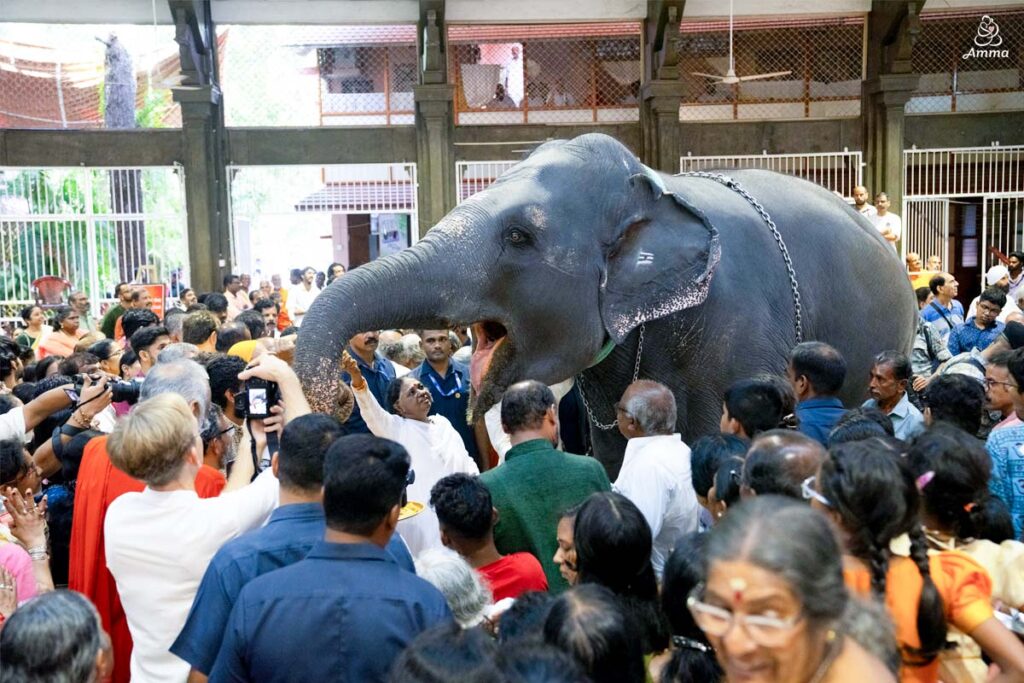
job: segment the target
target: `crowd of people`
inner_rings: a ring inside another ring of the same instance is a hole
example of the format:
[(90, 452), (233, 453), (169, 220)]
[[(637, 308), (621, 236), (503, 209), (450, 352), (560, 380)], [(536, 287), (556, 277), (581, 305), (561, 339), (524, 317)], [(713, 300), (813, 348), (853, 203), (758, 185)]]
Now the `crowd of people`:
[[(1024, 543), (1024, 333), (1022, 253), (985, 273), (987, 289), (964, 312), (954, 277), (933, 263), (917, 294), (920, 307), (913, 350), (882, 350), (863, 379), (869, 391), (852, 410), (839, 399), (849, 371), (840, 350), (816, 340), (794, 346), (782, 372), (738, 379), (724, 393), (719, 431), (687, 443), (678, 430), (676, 396), (654, 376), (626, 386), (615, 405), (616, 425), (626, 444), (621, 466), (611, 473), (590, 455), (586, 412), (576, 386), (525, 380), (511, 386), (483, 420), (469, 422), (471, 340), (466, 328), (364, 331), (351, 338), (337, 368), (344, 380), (334, 414), (313, 413), (290, 363), (304, 316), (321, 290), (346, 272), (333, 263), (318, 285), (315, 268), (292, 271), (290, 287), (231, 275), (217, 293), (182, 289), (162, 320), (152, 311), (149, 289), (128, 283), (117, 286), (117, 303), (96, 319), (80, 291), (56, 309), (25, 308), (23, 328), (0, 339), (0, 681), (480, 681), (517, 682), (862, 681), (1024, 681)], [(920, 256), (909, 255), (908, 278), (921, 277)]]

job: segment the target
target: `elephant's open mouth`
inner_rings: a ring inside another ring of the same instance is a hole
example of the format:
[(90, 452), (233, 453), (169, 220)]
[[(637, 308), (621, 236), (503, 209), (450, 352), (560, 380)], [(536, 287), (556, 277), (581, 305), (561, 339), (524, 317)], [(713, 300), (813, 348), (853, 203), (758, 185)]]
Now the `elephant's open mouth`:
[(470, 377), (474, 391), (479, 395), (495, 358), (495, 352), (507, 341), (507, 329), (501, 324), (494, 321), (485, 321), (472, 324), (472, 329), (475, 345), (470, 365)]

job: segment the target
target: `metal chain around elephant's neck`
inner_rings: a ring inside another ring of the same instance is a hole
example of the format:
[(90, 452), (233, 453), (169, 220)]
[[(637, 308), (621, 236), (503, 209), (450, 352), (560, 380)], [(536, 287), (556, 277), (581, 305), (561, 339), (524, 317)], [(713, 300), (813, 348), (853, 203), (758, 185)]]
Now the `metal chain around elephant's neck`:
[[(617, 415), (610, 424), (601, 423), (597, 420), (585, 395), (583, 373), (578, 374), (578, 380), (580, 391), (580, 396), (591, 424), (597, 428), (604, 431), (611, 430), (617, 426)], [(639, 338), (633, 375), (631, 383), (638, 380), (644, 340), (645, 323), (641, 323), (639, 330)]]
[(676, 177), (695, 177), (711, 179), (734, 191), (748, 201), (759, 214), (771, 231), (782, 255), (790, 282), (793, 299), (795, 318), (795, 335), (797, 345), (803, 341), (801, 297), (794, 267), (787, 247), (776, 225), (762, 205), (734, 179), (723, 174), (698, 171), (676, 174)]

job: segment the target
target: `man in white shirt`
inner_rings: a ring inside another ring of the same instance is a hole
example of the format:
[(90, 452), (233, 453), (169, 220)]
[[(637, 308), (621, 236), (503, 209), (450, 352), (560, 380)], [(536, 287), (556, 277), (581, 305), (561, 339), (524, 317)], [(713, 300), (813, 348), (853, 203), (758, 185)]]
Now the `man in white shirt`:
[(674, 431), (676, 422), (676, 403), (673, 394), (665, 385), (649, 380), (639, 380), (628, 386), (616, 408), (618, 428), (628, 441), (621, 469), (612, 489), (628, 497), (640, 510), (651, 528), (653, 542), (651, 559), (654, 570), (660, 580), (667, 558), (680, 538), (686, 534), (697, 530), (700, 510), (692, 484), (690, 466), (690, 449)]
[(875, 198), (875, 203), (876, 213), (871, 218), (879, 232), (895, 250), (897, 241), (901, 238), (902, 225), (900, 217), (896, 214), (889, 212), (890, 202), (885, 192), (879, 192)]
[[(168, 651), (181, 630), (210, 559), (225, 542), (264, 523), (277, 504), (278, 482), (269, 468), (249, 484), (254, 468), (251, 457), (238, 457), (222, 496), (200, 500), (195, 490), (195, 480), (203, 461), (203, 448), (196, 417), (183, 397), (167, 392), (142, 401), (118, 423), (106, 444), (110, 458), (115, 467), (146, 483), (144, 491), (121, 494), (109, 507), (104, 524), (106, 562), (116, 582), (134, 644), (131, 659), (131, 679), (150, 682), (181, 682), (189, 676), (190, 665)], [(258, 443), (263, 437), (262, 423), (253, 422)], [(249, 452), (246, 433), (242, 452)]]
[(853, 188), (852, 196), (854, 200), (854, 208), (862, 215), (870, 220), (875, 216), (877, 212), (874, 206), (868, 203), (868, 192), (866, 186), (857, 186)]
[(287, 305), (290, 317), (294, 326), (300, 327), (304, 316), (320, 292), (314, 283), (316, 272), (313, 267), (306, 267), (302, 272), (302, 281), (289, 291)]

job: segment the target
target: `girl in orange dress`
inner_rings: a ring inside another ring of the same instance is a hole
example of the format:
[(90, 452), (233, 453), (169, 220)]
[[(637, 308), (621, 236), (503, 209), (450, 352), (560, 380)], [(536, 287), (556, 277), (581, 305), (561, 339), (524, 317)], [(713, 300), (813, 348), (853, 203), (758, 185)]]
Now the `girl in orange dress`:
[[(851, 592), (883, 601), (894, 623), (903, 661), (900, 679), (905, 683), (934, 683), (939, 680), (939, 656), (947, 647), (947, 624), (970, 636), (1001, 669), (996, 681), (1024, 681), (1024, 645), (994, 617), (991, 601), (992, 582), (985, 569), (968, 555), (954, 550), (930, 554), (918, 515), (920, 502), (915, 478), (905, 459), (878, 438), (839, 445), (831, 449), (816, 478), (813, 505), (827, 514), (837, 525), (844, 544), (844, 579)], [(910, 558), (896, 556), (889, 550), (892, 540), (906, 533), (910, 540)]]
[[(983, 444), (972, 436), (951, 426), (939, 424), (915, 441), (907, 454), (907, 461), (915, 477), (922, 501), (921, 519), (930, 554), (955, 549), (967, 554), (985, 568), (991, 578), (993, 601), (1009, 608), (1024, 609), (1024, 545), (1016, 540), (1009, 510), (1001, 500), (992, 496), (988, 487), (992, 468), (991, 460)], [(950, 638), (956, 645), (940, 654), (940, 679), (945, 683), (966, 683), (985, 679), (988, 667), (976, 642), (962, 633), (951, 631)]]

